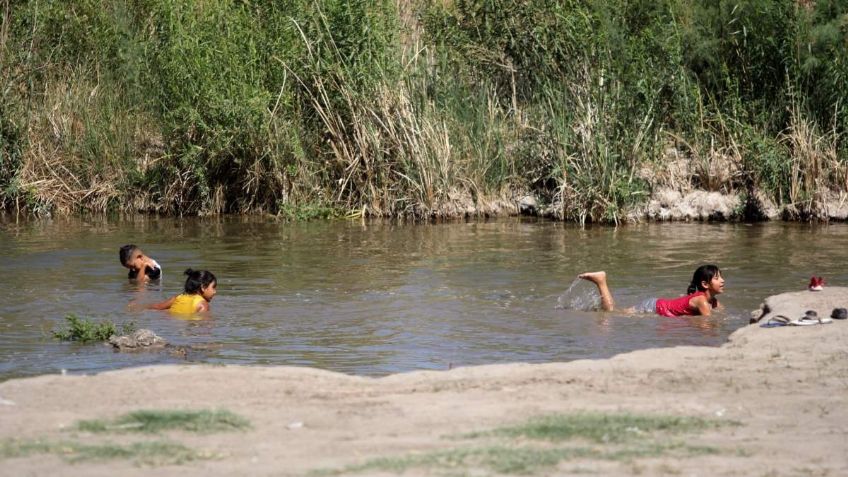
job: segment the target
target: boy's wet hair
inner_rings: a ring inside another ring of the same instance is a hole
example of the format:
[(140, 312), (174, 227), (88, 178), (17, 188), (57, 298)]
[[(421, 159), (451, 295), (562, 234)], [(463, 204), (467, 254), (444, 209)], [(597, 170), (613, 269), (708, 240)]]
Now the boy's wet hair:
[(184, 289), (186, 294), (197, 294), (201, 292), (201, 289), (207, 287), (211, 284), (217, 282), (215, 275), (210, 272), (205, 270), (199, 271), (193, 270), (190, 268), (184, 272), (187, 277)]
[(128, 244), (123, 246), (119, 250), (119, 258), (122, 265), (126, 266), (131, 258), (133, 253), (138, 247), (133, 244)]
[(715, 277), (721, 274), (719, 267), (711, 264), (701, 266), (694, 272), (692, 280), (687, 290), (687, 294), (691, 294), (697, 291), (702, 291), (706, 289), (701, 286), (702, 282), (708, 283)]

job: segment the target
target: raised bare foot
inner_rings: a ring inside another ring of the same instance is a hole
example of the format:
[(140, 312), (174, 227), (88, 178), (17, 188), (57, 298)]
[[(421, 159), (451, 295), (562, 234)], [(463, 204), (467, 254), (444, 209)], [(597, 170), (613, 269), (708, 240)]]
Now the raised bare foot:
[(588, 280), (596, 284), (602, 283), (606, 281), (606, 271), (599, 271), (597, 272), (593, 272), (585, 273), (578, 275), (578, 278)]

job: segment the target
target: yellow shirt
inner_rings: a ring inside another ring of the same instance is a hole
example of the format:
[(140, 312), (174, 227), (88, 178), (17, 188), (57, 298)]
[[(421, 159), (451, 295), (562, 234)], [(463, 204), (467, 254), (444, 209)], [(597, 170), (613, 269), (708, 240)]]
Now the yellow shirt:
[(200, 294), (179, 294), (175, 299), (169, 309), (170, 312), (180, 314), (191, 314), (198, 311), (198, 306), (204, 299)]

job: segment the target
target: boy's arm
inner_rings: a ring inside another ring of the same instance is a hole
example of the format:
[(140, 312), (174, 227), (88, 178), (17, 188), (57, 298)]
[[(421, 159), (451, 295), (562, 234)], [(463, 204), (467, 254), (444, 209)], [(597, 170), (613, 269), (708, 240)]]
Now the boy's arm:
[(169, 309), (177, 297), (175, 296), (163, 302), (147, 305), (147, 309), (160, 310), (164, 310)]
[(149, 257), (145, 256), (140, 267), (137, 271), (136, 279), (141, 282), (148, 280), (147, 271), (147, 267), (153, 269), (157, 268), (158, 264), (154, 260)]

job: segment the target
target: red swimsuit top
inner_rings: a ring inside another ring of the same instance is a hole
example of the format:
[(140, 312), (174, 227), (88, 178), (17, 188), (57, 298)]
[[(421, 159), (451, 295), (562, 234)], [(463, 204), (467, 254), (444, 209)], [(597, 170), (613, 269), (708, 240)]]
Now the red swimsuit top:
[[(695, 297), (705, 295), (705, 291), (697, 291), (691, 294), (672, 299), (661, 298), (657, 299), (655, 310), (657, 314), (667, 317), (691, 316), (700, 314), (699, 310), (689, 305), (690, 300)], [(717, 304), (714, 298), (710, 302), (712, 308), (715, 308)]]

